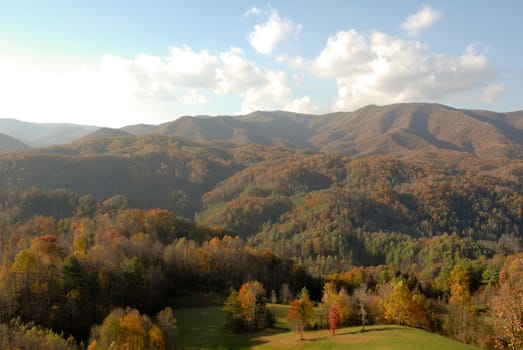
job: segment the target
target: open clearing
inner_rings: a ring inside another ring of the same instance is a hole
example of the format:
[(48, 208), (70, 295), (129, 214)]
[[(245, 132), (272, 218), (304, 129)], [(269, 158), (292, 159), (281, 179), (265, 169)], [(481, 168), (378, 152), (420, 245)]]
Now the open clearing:
[(231, 334), (224, 328), (224, 320), (221, 307), (211, 307), (184, 309), (176, 310), (178, 329), (176, 341), (178, 349), (339, 349), (413, 350), (417, 349), (430, 350), (434, 349), (465, 350), (479, 349), (473, 346), (459, 343), (439, 335), (412, 328), (388, 325), (374, 326), (367, 327), (367, 331), (361, 334), (360, 327), (348, 327), (337, 330), (336, 335), (332, 336), (327, 330), (309, 331), (305, 332), (305, 340), (299, 340), (299, 335), (295, 332), (291, 332), (285, 318), (287, 307), (280, 305), (270, 305), (269, 308), (275, 313), (277, 321), (275, 329), (251, 334)]

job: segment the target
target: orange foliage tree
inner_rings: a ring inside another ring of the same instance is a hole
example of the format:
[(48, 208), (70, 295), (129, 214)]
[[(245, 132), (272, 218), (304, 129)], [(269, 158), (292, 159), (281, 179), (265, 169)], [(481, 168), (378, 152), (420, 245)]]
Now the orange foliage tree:
[(287, 319), (292, 326), (298, 331), (300, 335), (300, 339), (304, 340), (303, 333), (305, 329), (310, 322), (313, 316), (314, 308), (310, 298), (308, 290), (306, 288), (302, 288), (299, 297), (291, 302), (287, 317)]

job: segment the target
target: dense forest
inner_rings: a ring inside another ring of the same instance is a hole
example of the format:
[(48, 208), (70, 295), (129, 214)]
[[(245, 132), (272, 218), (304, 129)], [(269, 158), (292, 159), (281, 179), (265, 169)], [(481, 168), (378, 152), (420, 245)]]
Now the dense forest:
[(257, 281), (268, 299), (293, 305), (293, 298), (302, 297), (304, 286), (311, 300), (326, 307), (326, 322), (308, 327), (328, 327), (330, 306), (348, 311), (337, 318), (345, 324), (359, 324), (364, 309), (368, 322), (404, 324), (446, 334), (461, 341), (493, 347), (518, 349), (522, 342), (523, 256), (523, 163), (518, 160), (486, 160), (445, 151), (428, 154), (418, 159), (382, 157), (354, 158), (308, 150), (256, 145), (237, 146), (230, 143), (195, 143), (168, 136), (151, 135), (98, 139), (0, 156), (0, 321), (0, 342), (24, 348), (32, 336), (66, 348), (104, 346), (112, 337), (109, 324), (138, 324), (146, 335), (143, 347), (160, 348), (170, 345), (173, 319), (169, 309), (203, 302), (222, 303), (231, 290), (241, 291), (246, 282)]

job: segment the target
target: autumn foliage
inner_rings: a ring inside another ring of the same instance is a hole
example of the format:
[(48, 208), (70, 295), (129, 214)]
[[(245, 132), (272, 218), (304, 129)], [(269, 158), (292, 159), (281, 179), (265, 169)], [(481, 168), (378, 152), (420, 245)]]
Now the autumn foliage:
[(234, 289), (229, 296), (224, 306), (224, 311), (227, 328), (233, 332), (241, 332), (245, 331), (250, 332), (267, 328), (273, 327), (275, 321), (273, 316), (270, 311), (266, 308), (266, 294), (262, 284), (257, 281), (250, 281), (243, 284), (238, 292)]
[(287, 316), (287, 319), (299, 334), (302, 341), (304, 338), (304, 331), (309, 325), (312, 319), (314, 311), (314, 308), (310, 298), (308, 290), (303, 287), (297, 299), (293, 300), (290, 305)]

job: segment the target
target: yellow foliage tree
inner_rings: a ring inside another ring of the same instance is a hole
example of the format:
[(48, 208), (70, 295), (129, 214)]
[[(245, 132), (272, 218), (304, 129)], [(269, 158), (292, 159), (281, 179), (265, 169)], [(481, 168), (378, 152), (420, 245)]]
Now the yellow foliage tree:
[(303, 333), (305, 328), (312, 318), (314, 312), (314, 308), (309, 296), (308, 290), (305, 288), (303, 288), (300, 293), (299, 298), (292, 301), (288, 312), (287, 319), (294, 327), (298, 331), (300, 335), (300, 339), (303, 340), (304, 338)]
[(498, 337), (496, 341), (496, 348), (501, 349), (511, 349), (509, 350), (523, 349), (523, 254), (508, 256), (500, 275), (499, 287), (490, 303), (490, 315), (492, 318), (494, 328)]
[(115, 309), (105, 318), (102, 325), (93, 329), (93, 338), (88, 348), (90, 350), (103, 350), (116, 348), (123, 350), (165, 350), (166, 346), (165, 336), (157, 325), (153, 324), (147, 315), (142, 315), (135, 309)]
[(387, 321), (399, 324), (405, 324), (409, 317), (409, 306), (412, 299), (412, 294), (405, 282), (402, 279), (394, 282), (385, 290), (383, 299), (384, 317)]

